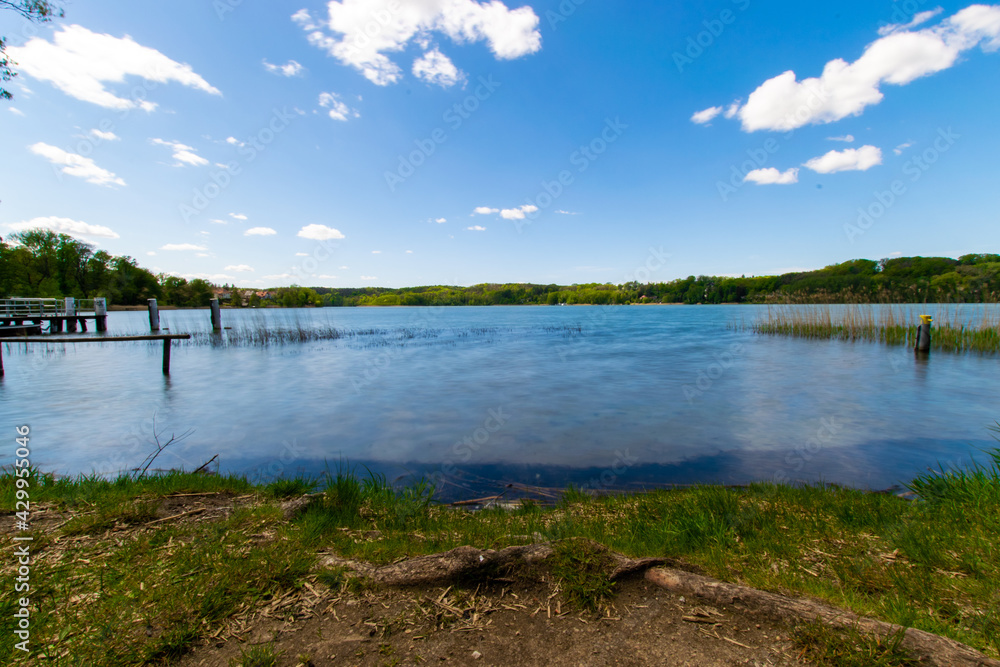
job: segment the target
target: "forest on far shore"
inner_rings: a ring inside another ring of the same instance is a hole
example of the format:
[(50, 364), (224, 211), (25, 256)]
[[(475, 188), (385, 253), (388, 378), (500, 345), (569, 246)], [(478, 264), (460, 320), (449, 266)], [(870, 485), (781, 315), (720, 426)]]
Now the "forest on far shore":
[(5, 297), (106, 297), (110, 305), (139, 305), (154, 297), (162, 304), (184, 307), (206, 306), (213, 297), (232, 307), (368, 306), (621, 304), (642, 303), (710, 304), (731, 303), (963, 303), (996, 302), (1000, 296), (1000, 254), (971, 254), (958, 257), (900, 257), (877, 260), (855, 259), (816, 270), (772, 276), (691, 276), (662, 283), (598, 283), (559, 285), (485, 283), (471, 286), (427, 286), (392, 289), (375, 287), (343, 288), (293, 286), (262, 289), (223, 285), (161, 273), (156, 275), (128, 256), (115, 256), (70, 236), (45, 230), (17, 232), (0, 241), (0, 292)]

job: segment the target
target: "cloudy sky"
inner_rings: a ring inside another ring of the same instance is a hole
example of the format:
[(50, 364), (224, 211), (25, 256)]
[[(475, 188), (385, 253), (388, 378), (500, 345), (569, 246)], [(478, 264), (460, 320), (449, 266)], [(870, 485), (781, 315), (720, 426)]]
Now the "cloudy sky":
[(555, 283), (667, 280), (692, 274), (766, 274), (821, 266), (853, 258), (1000, 251), (1000, 6), (914, 0), (814, 3), (729, 0), (648, 2), (416, 0), (356, 0), (266, 3), (237, 0), (65, 2), (65, 19), (37, 27), (3, 11), (0, 26), (21, 76), (8, 86), (15, 99), (0, 103), (0, 234), (40, 226), (66, 232), (158, 271), (245, 285), (395, 286), (515, 281)]

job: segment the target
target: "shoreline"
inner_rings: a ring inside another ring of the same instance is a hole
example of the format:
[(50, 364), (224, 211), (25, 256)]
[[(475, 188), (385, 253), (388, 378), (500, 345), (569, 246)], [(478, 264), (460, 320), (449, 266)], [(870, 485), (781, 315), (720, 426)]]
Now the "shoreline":
[[(252, 644), (325, 658), (307, 619), (333, 604), (341, 615), (382, 605), (398, 610), (407, 599), (398, 588), (435, 560), (465, 569), (468, 553), (492, 559), (498, 554), (537, 553), (542, 570), (523, 564), (513, 579), (486, 567), (452, 581), (435, 565), (422, 585), (435, 598), (461, 610), (469, 599), (503, 599), (513, 589), (511, 617), (478, 606), (478, 619), (506, 619), (521, 629), (508, 643), (529, 642), (543, 630), (530, 623), (535, 604), (517, 613), (519, 601), (540, 599), (541, 618), (551, 623), (567, 617), (581, 630), (625, 606), (640, 615), (660, 598), (648, 588), (617, 581), (607, 558), (652, 565), (666, 561), (681, 576), (694, 571), (737, 586), (808, 598), (887, 623), (898, 623), (964, 643), (994, 659), (1000, 657), (1000, 638), (984, 620), (1000, 576), (1000, 562), (986, 554), (972, 562), (979, 545), (1000, 545), (1000, 517), (974, 509), (1000, 504), (1000, 450), (995, 450), (993, 467), (913, 480), (920, 501), (838, 487), (755, 484), (739, 488), (706, 486), (595, 497), (568, 489), (548, 507), (530, 498), (502, 508), (495, 505), (477, 511), (431, 503), (428, 487), (394, 488), (380, 476), (364, 480), (342, 472), (320, 479), (284, 478), (254, 485), (244, 477), (175, 472), (140, 478), (60, 480), (34, 471), (31, 487), (32, 584), (41, 586), (31, 599), (33, 650), (53, 655), (68, 651), (90, 665), (137, 665), (171, 656), (182, 664), (247, 648), (245, 628), (256, 628)], [(14, 533), (15, 475), (9, 470), (0, 475), (1, 524)], [(813, 649), (819, 642), (859, 642), (831, 627), (816, 635), (795, 635), (789, 626), (787, 637), (799, 652)], [(376, 661), (390, 649), (406, 655), (417, 644), (401, 631), (364, 649)], [(285, 622), (282, 639), (267, 630), (276, 604), (286, 599), (307, 605)], [(726, 630), (765, 622), (750, 609), (718, 607)], [(421, 625), (419, 612), (412, 620), (428, 647), (455, 634)], [(579, 635), (597, 647), (620, 635), (616, 621), (605, 630)], [(776, 629), (739, 644), (775, 646)], [(0, 637), (0, 655), (11, 655), (12, 632)], [(494, 657), (500, 646), (476, 639), (478, 648)], [(101, 618), (106, 634), (83, 631)], [(673, 596), (690, 617), (701, 612)], [(964, 613), (953, 618), (941, 610), (958, 608)], [(141, 623), (126, 611), (142, 609)]]

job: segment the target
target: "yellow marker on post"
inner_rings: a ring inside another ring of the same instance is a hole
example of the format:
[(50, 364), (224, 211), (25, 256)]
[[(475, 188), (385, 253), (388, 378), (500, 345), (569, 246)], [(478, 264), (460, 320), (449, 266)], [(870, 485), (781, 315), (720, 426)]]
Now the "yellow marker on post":
[(934, 319), (929, 315), (923, 314), (919, 316), (922, 322), (918, 327), (916, 339), (915, 352), (920, 353), (929, 353), (931, 344), (931, 326)]

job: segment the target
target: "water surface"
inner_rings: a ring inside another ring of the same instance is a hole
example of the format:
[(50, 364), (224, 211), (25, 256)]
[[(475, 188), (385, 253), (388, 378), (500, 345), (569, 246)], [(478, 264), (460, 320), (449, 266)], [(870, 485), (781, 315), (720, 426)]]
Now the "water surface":
[[(238, 331), (254, 326), (338, 329), (342, 338), (267, 347), (174, 343), (170, 378), (160, 374), (161, 344), (129, 343), (3, 347), (7, 375), (0, 384), (0, 414), (12, 433), (14, 424), (30, 424), (35, 465), (61, 473), (111, 473), (138, 465), (152, 447), (154, 429), (161, 443), (190, 430), (192, 434), (164, 452), (157, 466), (194, 468), (217, 453), (223, 470), (262, 476), (320, 471), (343, 460), (397, 477), (434, 474), (457, 495), (497, 480), (561, 487), (569, 483), (615, 487), (704, 482), (740, 483), (760, 479), (833, 482), (864, 488), (886, 488), (937, 465), (962, 465), (979, 449), (995, 445), (986, 428), (1000, 417), (1000, 378), (995, 357), (938, 353), (921, 362), (907, 350), (872, 344), (754, 336), (729, 325), (755, 316), (752, 306), (378, 308), (224, 311), (225, 324)], [(208, 311), (161, 311), (161, 323), (174, 333), (208, 331)], [(108, 334), (142, 333), (149, 328), (145, 313), (111, 313)], [(0, 462), (10, 464), (13, 448), (6, 448)]]

